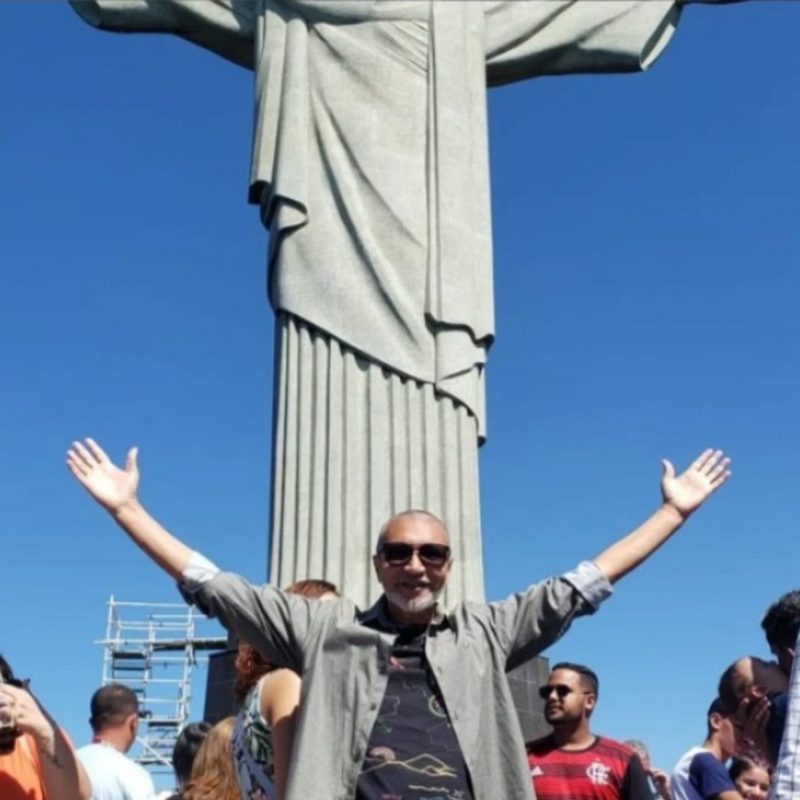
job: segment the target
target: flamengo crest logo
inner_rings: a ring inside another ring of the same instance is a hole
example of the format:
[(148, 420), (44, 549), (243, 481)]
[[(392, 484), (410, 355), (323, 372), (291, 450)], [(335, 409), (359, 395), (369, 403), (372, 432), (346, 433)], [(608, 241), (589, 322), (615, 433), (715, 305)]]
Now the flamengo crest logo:
[(594, 761), (586, 768), (586, 774), (592, 784), (596, 785), (603, 786), (608, 784), (609, 775), (611, 771), (610, 767), (598, 761)]

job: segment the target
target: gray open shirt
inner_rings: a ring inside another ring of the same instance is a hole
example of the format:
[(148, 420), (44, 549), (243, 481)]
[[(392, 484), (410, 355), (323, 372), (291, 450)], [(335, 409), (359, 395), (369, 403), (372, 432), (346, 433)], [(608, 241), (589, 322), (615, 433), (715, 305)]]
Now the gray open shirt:
[[(346, 598), (330, 602), (307, 599), (270, 586), (255, 587), (238, 575), (221, 572), (196, 553), (184, 574), (182, 589), (185, 596), (205, 613), (217, 617), (227, 628), (262, 652), (273, 664), (295, 670), (302, 678), (302, 691), (285, 800), (352, 800), (370, 736), (387, 686), (389, 658), (395, 635), (383, 629), (388, 627), (383, 599), (362, 613)], [(574, 617), (592, 613), (612, 591), (608, 580), (593, 562), (585, 562), (559, 578), (550, 578), (504, 600), (486, 604), (462, 601), (445, 613), (438, 613), (428, 629), (424, 651), (440, 688), (478, 800), (535, 798), (525, 758), (524, 742), (505, 671), (540, 653), (566, 631)]]

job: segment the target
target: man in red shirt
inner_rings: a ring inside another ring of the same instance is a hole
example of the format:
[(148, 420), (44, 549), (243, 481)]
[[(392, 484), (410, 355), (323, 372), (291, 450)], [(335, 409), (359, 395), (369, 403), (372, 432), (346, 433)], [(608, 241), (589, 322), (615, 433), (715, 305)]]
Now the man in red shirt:
[(540, 688), (540, 694), (545, 701), (545, 717), (554, 730), (551, 735), (527, 744), (528, 757), (535, 793), (539, 800), (562, 800), (567, 797), (576, 800), (653, 800), (641, 761), (631, 748), (613, 740), (591, 733), (589, 720), (598, 698), (598, 678), (590, 668), (578, 664), (560, 663), (554, 666), (546, 684)]

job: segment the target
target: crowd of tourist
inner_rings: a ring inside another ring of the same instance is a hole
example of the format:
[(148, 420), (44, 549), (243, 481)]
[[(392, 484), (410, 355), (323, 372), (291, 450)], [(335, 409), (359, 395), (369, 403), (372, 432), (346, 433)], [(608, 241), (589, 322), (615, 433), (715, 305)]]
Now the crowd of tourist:
[[(556, 663), (539, 691), (550, 734), (524, 743), (506, 675), (563, 635), (575, 618), (596, 611), (615, 583), (656, 551), (729, 476), (729, 462), (720, 451), (706, 450), (680, 475), (665, 461), (660, 506), (639, 527), (569, 573), (539, 582), (503, 601), (485, 604), (462, 602), (445, 609), (438, 603), (452, 564), (449, 534), (440, 520), (427, 511), (411, 510), (392, 516), (378, 533), (373, 562), (383, 593), (373, 607), (361, 611), (325, 580), (304, 580), (282, 590), (269, 585), (258, 587), (220, 569), (165, 530), (139, 503), (137, 453), (132, 449), (123, 468), (115, 466), (93, 440), (73, 444), (67, 463), (75, 477), (152, 560), (178, 582), (184, 597), (223, 623), (240, 641), (236, 659), (238, 713), (212, 726), (193, 722), (181, 731), (172, 755), (177, 787), (171, 800), (494, 800), (498, 798), (600, 800), (788, 800), (794, 796), (800, 706), (793, 658), (800, 625), (800, 591), (783, 596), (768, 611), (762, 624), (776, 663), (746, 655), (723, 672), (705, 717), (706, 737), (679, 760), (671, 775), (651, 765), (646, 745), (634, 739), (622, 743), (592, 731), (591, 719), (600, 697), (600, 678), (588, 665)], [(5, 661), (0, 660), (0, 799), (11, 800), (146, 800), (157, 796), (149, 774), (125, 755), (135, 740), (140, 719), (137, 695), (115, 683), (99, 688), (90, 701), (92, 742), (77, 750)]]

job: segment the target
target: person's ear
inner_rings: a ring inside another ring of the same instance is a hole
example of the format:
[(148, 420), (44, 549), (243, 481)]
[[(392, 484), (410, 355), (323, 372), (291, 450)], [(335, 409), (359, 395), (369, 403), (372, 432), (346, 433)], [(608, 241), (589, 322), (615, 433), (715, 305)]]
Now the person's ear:
[(594, 693), (590, 693), (585, 696), (584, 706), (587, 712), (587, 716), (592, 713), (596, 705), (597, 701), (597, 697)]

